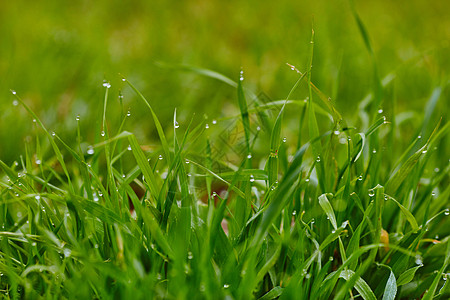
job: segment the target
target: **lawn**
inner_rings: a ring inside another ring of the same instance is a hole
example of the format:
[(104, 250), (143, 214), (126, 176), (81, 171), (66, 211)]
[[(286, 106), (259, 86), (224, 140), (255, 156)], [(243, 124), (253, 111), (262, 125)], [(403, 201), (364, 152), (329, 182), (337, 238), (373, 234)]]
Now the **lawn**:
[(168, 3), (104, 1), (71, 3), (10, 1), (0, 10), (0, 75), (0, 111), (0, 292), (3, 298), (148, 299), (446, 299), (450, 298), (450, 152), (449, 131), (450, 6), (444, 1), (399, 3), (386, 1), (318, 1), (308, 4), (282, 0), (277, 2), (195, 1)]

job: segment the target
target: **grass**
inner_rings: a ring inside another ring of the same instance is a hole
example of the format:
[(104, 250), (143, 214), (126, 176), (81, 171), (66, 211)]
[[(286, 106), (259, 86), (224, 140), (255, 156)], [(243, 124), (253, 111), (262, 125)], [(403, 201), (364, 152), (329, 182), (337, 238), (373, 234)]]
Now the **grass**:
[[(393, 157), (390, 152), (395, 148), (396, 124), (374, 108), (367, 110), (369, 128), (363, 131), (347, 125), (333, 105), (324, 106), (321, 92), (310, 81), (310, 70), (302, 72), (291, 66), (298, 75), (297, 87), (302, 84), (309, 86), (309, 97), (304, 101), (297, 100), (269, 103), (259, 106), (256, 98), (251, 106), (247, 100), (252, 94), (244, 91), (243, 76), (236, 84), (240, 116), (198, 123), (178, 124), (175, 112), (173, 131), (164, 129), (145, 97), (126, 78), (122, 79), (147, 106), (160, 138), (161, 145), (151, 150), (139, 145), (135, 135), (123, 129), (129, 117), (122, 113), (119, 128), (108, 127), (109, 83), (105, 83), (103, 122), (96, 135), (97, 144), (87, 147), (78, 126), (76, 146), (71, 147), (56, 134), (49, 131), (18, 93), (13, 92), (16, 99), (29, 113), (35, 124), (35, 138), (27, 143), (25, 154), (11, 166), (1, 162), (4, 179), (1, 184), (1, 289), (5, 298), (129, 298), (206, 298), (310, 299), (343, 298), (384, 299), (449, 297), (447, 270), (450, 262), (448, 186), (450, 163), (446, 161), (435, 170), (430, 164), (431, 158), (445, 156), (450, 124), (427, 117), (417, 128), (431, 128), (430, 133), (414, 139), (401, 157)], [(295, 139), (282, 137), (285, 109), (298, 110), (300, 128)], [(319, 109), (328, 119), (325, 130), (319, 130), (317, 117)], [(226, 147), (221, 142), (233, 149), (235, 155), (226, 157), (213, 146)], [(430, 109), (437, 97), (431, 97), (426, 107)]]
[[(181, 81), (197, 76), (230, 87), (233, 103), (222, 115), (208, 105), (195, 117), (168, 104), (173, 113), (170, 121), (160, 115), (151, 93), (140, 91), (144, 81), (119, 75), (103, 82), (100, 109), (67, 121), (69, 129), (57, 126), (19, 89), (12, 94), (14, 105), (7, 108), (20, 121), (27, 112), (30, 127), (22, 150), (13, 149), (16, 161), (0, 160), (0, 290), (3, 298), (50, 299), (78, 298), (252, 299), (446, 299), (450, 296), (449, 275), (450, 253), (450, 196), (449, 125), (445, 101), (448, 97), (449, 85), (445, 73), (435, 77), (426, 99), (418, 96), (414, 103), (422, 112), (404, 108), (405, 87), (403, 70), (384, 70), (363, 22), (352, 3), (350, 13), (369, 56), (370, 66), (365, 74), (371, 83), (357, 87), (358, 81), (341, 79), (345, 93), (334, 91), (331, 99), (316, 81), (326, 82), (312, 66), (320, 55), (320, 31), (311, 32), (305, 67), (285, 66), (278, 81), (282, 86), (291, 85), (277, 101), (256, 92), (250, 77), (243, 71), (232, 78), (214, 71), (185, 65), (175, 68), (189, 72), (181, 76)], [(139, 131), (151, 127), (159, 142), (148, 142)], [(334, 99), (356, 98), (364, 86), (366, 95), (360, 100), (352, 99), (346, 107)], [(160, 88), (174, 99), (178, 94), (170, 86)], [(171, 64), (163, 67), (174, 77), (178, 76)], [(3, 144), (14, 145), (17, 141), (5, 137)], [(129, 113), (127, 105), (139, 108)]]

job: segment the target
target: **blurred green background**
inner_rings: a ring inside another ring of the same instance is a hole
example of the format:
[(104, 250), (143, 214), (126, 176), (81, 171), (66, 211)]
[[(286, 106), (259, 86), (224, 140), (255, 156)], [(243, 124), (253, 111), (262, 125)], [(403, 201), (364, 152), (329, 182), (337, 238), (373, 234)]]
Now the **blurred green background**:
[[(0, 11), (0, 115), (0, 158), (8, 162), (18, 159), (27, 137), (34, 134), (32, 121), (23, 108), (14, 106), (10, 89), (15, 90), (38, 114), (47, 126), (69, 141), (75, 135), (76, 115), (80, 115), (84, 137), (92, 140), (99, 123), (104, 92), (103, 80), (111, 81), (110, 122), (116, 115), (119, 123), (122, 110), (118, 98), (122, 85), (118, 72), (127, 77), (150, 101), (162, 123), (169, 126), (176, 106), (179, 122), (186, 122), (195, 113), (200, 120), (205, 113), (212, 118), (224, 116), (223, 107), (237, 107), (236, 91), (222, 82), (180, 70), (160, 67), (158, 62), (173, 65), (187, 64), (214, 70), (236, 80), (243, 68), (246, 87), (268, 99), (284, 99), (299, 76), (285, 65), (289, 62), (305, 72), (308, 61), (312, 26), (316, 35), (312, 80), (323, 92), (332, 97), (338, 109), (356, 123), (357, 104), (372, 88), (372, 71), (370, 55), (365, 47), (347, 0), (321, 1), (204, 1), (2, 1)], [(381, 79), (391, 73), (395, 75), (393, 83), (386, 89), (384, 101), (397, 101), (397, 113), (411, 111), (419, 116), (435, 86), (443, 87), (437, 111), (447, 119), (450, 92), (448, 86), (450, 62), (450, 1), (355, 1), (356, 8), (369, 33)], [(126, 128), (135, 132), (142, 142), (153, 141), (155, 130), (149, 112), (128, 88), (123, 91), (124, 110), (130, 108), (132, 116)], [(416, 121), (413, 117), (403, 128), (405, 141), (412, 138)], [(304, 98), (307, 94), (300, 89), (296, 96)]]

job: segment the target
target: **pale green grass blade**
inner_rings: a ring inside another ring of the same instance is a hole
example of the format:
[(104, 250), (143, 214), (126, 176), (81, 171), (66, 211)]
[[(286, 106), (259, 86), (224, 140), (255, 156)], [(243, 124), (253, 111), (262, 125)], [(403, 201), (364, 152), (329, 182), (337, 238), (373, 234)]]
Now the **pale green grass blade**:
[(393, 272), (391, 271), (387, 282), (383, 296), (382, 300), (394, 300), (396, 296), (397, 292), (397, 284), (395, 276)]
[(335, 230), (338, 228), (336, 219), (333, 208), (327, 198), (327, 195), (325, 194), (321, 194), (323, 195), (319, 196), (319, 203), (322, 208), (326, 214), (328, 218), (334, 229)]

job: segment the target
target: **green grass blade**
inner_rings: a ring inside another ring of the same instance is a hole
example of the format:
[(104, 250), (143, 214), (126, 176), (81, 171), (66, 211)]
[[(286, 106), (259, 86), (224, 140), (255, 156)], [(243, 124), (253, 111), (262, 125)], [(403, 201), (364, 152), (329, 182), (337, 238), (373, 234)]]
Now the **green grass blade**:
[(243, 78), (243, 71), (241, 70), (240, 80), (239, 80), (237, 89), (238, 97), (238, 102), (241, 114), (242, 121), (244, 129), (245, 138), (245, 142), (247, 150), (247, 152), (250, 156), (250, 126), (248, 110), (247, 104), (242, 84)]
[[(354, 287), (359, 293), (364, 300), (376, 300), (376, 297), (370, 287), (363, 279), (359, 277), (356, 281)], [(349, 281), (353, 275), (354, 277), (356, 273), (350, 270), (345, 270), (341, 272), (339, 277)]]
[(327, 195), (325, 194), (321, 194), (323, 195), (319, 196), (319, 203), (322, 208), (326, 214), (328, 218), (334, 229), (335, 230), (338, 228), (336, 219), (333, 208), (327, 198)]
[(400, 275), (397, 281), (397, 286), (401, 286), (406, 284), (412, 281), (414, 277), (417, 270), (423, 266), (418, 266), (414, 267), (407, 270)]
[(416, 231), (418, 228), (419, 227), (417, 222), (415, 218), (410, 211), (396, 200), (393, 198), (386, 195), (387, 198), (397, 204), (397, 205), (405, 216), (411, 226), (413, 231)]
[(277, 286), (275, 287), (258, 299), (259, 300), (269, 300), (274, 299), (281, 296), (283, 292), (283, 288), (279, 286)]
[(150, 111), (161, 142), (162, 147), (169, 165), (171, 164), (172, 158), (171, 160), (171, 155), (165, 134), (160, 122), (147, 99), (146, 99), (140, 91), (132, 84), (127, 79), (123, 78), (126, 82), (133, 90), (145, 104), (146, 104)]
[(397, 292), (397, 285), (395, 276), (393, 272), (391, 270), (390, 275), (386, 284), (385, 290), (383, 296), (382, 300), (394, 300), (396, 296)]

